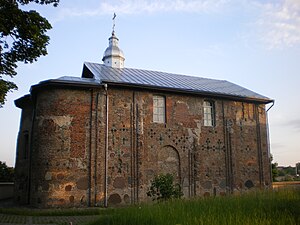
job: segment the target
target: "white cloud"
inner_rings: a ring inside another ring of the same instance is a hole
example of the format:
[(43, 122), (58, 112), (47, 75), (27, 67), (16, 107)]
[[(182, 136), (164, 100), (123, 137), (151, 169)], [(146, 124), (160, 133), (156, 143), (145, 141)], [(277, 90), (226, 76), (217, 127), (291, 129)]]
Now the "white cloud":
[[(76, 7), (76, 3), (59, 8), (58, 14), (50, 21), (53, 23), (69, 18), (80, 17), (95, 17), (105, 15), (111, 15), (115, 12), (119, 15), (145, 14), (170, 12), (199, 13), (216, 13), (223, 12), (229, 9), (229, 12), (243, 12), (247, 13), (251, 12), (252, 16), (246, 25), (249, 29), (240, 38), (252, 44), (252, 40), (260, 39), (268, 49), (292, 47), (300, 44), (300, 0), (249, 0), (103, 0), (101, 1), (95, 1), (84, 8), (81, 4)], [(255, 26), (248, 26), (254, 22)]]
[(55, 22), (68, 18), (73, 17), (90, 16), (111, 15), (114, 11), (118, 14), (141, 14), (145, 13), (168, 12), (187, 12), (191, 13), (206, 12), (215, 12), (219, 11), (232, 0), (103, 0), (97, 7), (84, 9), (80, 8), (73, 7), (67, 8), (63, 8), (59, 11), (59, 15), (54, 19), (54, 23)]
[(261, 30), (260, 31), (261, 40), (266, 44), (268, 48), (279, 48), (292, 47), (300, 44), (300, 0), (284, 0), (274, 3), (268, 3), (259, 5), (263, 10), (262, 14), (257, 23), (257, 24)]
[(203, 49), (203, 52), (205, 52), (205, 54), (208, 54), (216, 56), (220, 56), (222, 57), (226, 55), (223, 49), (223, 46), (219, 44), (214, 44), (210, 45)]

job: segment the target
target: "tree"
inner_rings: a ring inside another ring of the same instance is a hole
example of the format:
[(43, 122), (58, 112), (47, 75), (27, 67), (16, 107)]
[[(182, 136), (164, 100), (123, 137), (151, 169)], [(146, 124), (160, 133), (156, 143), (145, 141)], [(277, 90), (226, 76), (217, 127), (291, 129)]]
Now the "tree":
[(1, 162), (0, 160), (0, 182), (13, 182), (14, 180), (14, 168), (10, 167), (7, 166), (5, 162)]
[(278, 165), (278, 163), (272, 163), (272, 181), (275, 182), (277, 177), (279, 176), (279, 172), (277, 167)]
[(6, 99), (7, 93), (17, 89), (16, 84), (5, 78), (13, 78), (16, 74), (17, 62), (32, 63), (39, 57), (48, 53), (46, 47), (49, 43), (49, 38), (46, 34), (47, 31), (52, 28), (50, 23), (37, 12), (33, 10), (27, 11), (20, 9), (18, 5), (26, 5), (33, 2), (34, 3), (43, 5), (46, 4), (52, 4), (53, 6), (57, 6), (60, 0), (0, 0), (0, 106), (2, 108)]
[(147, 193), (148, 197), (152, 197), (152, 200), (167, 200), (173, 198), (181, 198), (183, 195), (181, 188), (179, 184), (174, 184), (173, 180), (173, 176), (170, 174), (165, 174), (167, 175), (160, 174), (162, 175), (155, 176), (154, 180), (151, 183), (150, 189)]
[(273, 163), (273, 155), (271, 155), (270, 158), (271, 163), (272, 175), (272, 181), (275, 182), (277, 177), (279, 176), (279, 172), (277, 166), (278, 168), (278, 164), (277, 162)]

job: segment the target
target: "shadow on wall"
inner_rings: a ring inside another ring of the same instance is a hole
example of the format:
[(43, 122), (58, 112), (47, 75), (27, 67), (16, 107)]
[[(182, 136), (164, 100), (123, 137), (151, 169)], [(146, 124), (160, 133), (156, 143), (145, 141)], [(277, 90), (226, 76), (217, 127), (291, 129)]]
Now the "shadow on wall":
[(0, 200), (9, 199), (9, 198), (13, 198), (14, 194), (14, 183), (10, 182), (1, 182), (0, 185)]

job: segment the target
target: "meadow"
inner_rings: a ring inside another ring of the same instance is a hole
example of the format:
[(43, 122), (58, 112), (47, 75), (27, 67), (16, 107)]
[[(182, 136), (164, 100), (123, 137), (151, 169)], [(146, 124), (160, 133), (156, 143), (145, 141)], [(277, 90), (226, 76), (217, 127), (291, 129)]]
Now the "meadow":
[(278, 224), (287, 225), (293, 225), (300, 224), (300, 189), (288, 190), (283, 189), (275, 191), (261, 191), (223, 197), (218, 197), (204, 198), (189, 200), (174, 200), (163, 202), (148, 204), (143, 204), (135, 206), (120, 208), (110, 209), (107, 214), (103, 211), (97, 220), (87, 224), (90, 225), (177, 225), (228, 225), (234, 224), (239, 225), (274, 225)]
[[(279, 188), (279, 189), (264, 191), (259, 191), (221, 197), (212, 197), (184, 200), (174, 200), (122, 207), (115, 208), (113, 207), (106, 208), (58, 209), (42, 209), (20, 208), (0, 208), (0, 214), (4, 218), (7, 214), (7, 219), (0, 222), (7, 222), (24, 223), (28, 216), (32, 217), (32, 221), (41, 221), (43, 218), (48, 220), (55, 217), (58, 222), (55, 224), (69, 224), (63, 221), (63, 216), (67, 221), (71, 221), (66, 217), (77, 217), (77, 221), (82, 216), (81, 222), (75, 224), (90, 225), (203, 225), (272, 225), (295, 225), (300, 224), (300, 188), (290, 189)], [(19, 219), (23, 219), (23, 222), (18, 222)], [(83, 216), (91, 216), (89, 218)]]

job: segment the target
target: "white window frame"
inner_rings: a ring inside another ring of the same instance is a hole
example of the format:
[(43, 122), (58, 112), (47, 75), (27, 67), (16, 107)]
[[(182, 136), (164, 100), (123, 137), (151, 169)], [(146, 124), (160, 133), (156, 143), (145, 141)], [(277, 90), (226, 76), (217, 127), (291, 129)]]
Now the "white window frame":
[(214, 127), (215, 125), (215, 111), (214, 102), (212, 101), (204, 100), (203, 105), (203, 118), (204, 126), (210, 127)]
[(166, 121), (166, 101), (164, 96), (157, 95), (153, 95), (153, 122), (156, 123), (165, 123)]

